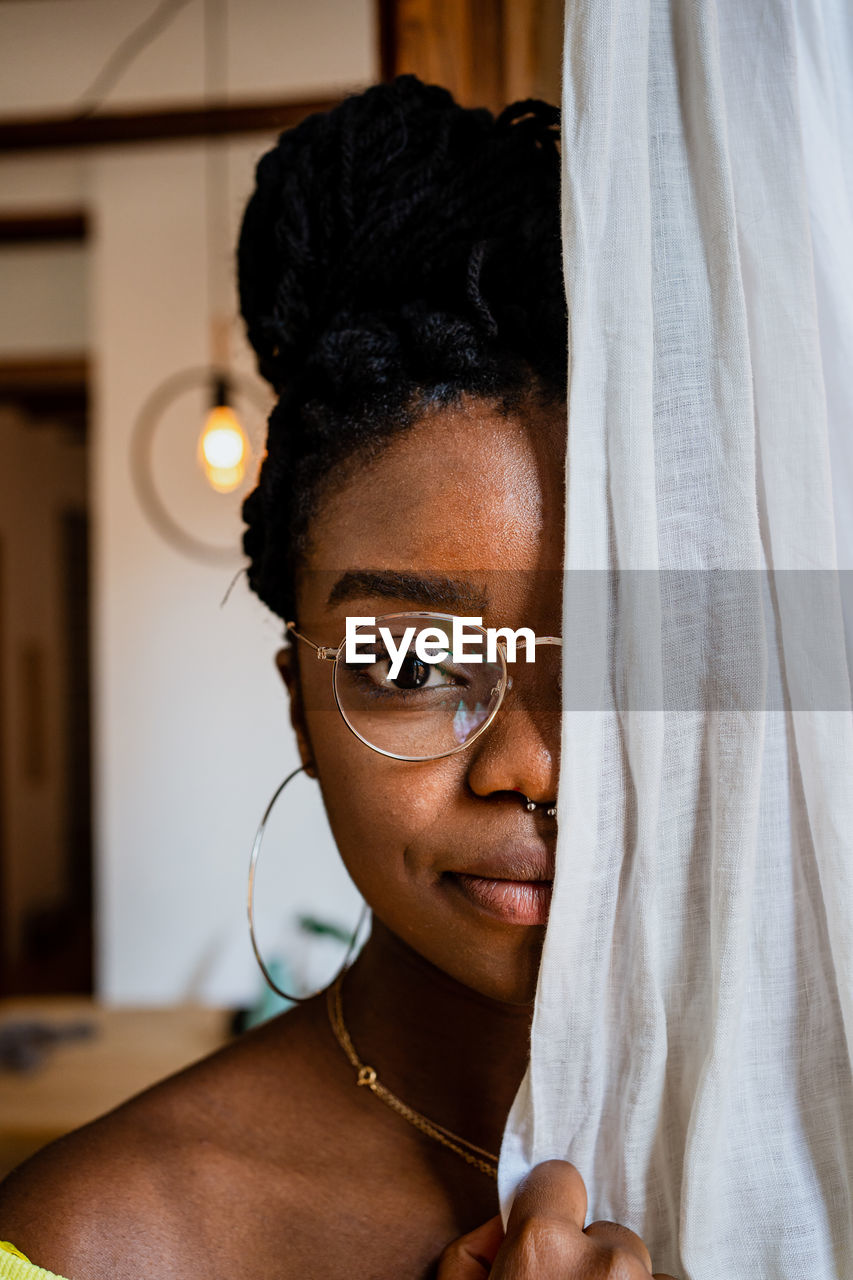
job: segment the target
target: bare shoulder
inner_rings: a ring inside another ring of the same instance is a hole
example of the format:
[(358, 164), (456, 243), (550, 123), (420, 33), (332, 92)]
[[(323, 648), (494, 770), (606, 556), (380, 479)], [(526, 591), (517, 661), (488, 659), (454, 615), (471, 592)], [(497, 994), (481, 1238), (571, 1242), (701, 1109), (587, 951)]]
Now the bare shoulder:
[(36, 1264), (73, 1280), (79, 1276), (102, 1277), (127, 1275), (127, 1259), (118, 1264), (130, 1241), (135, 1248), (145, 1248), (146, 1234), (152, 1249), (170, 1235), (170, 1212), (163, 1174), (164, 1166), (155, 1136), (127, 1120), (107, 1118), (50, 1145), (10, 1175), (0, 1187), (0, 1237), (10, 1240)]
[[(253, 1252), (256, 1222), (273, 1199), (281, 1209), (302, 1196), (292, 1174), (303, 1165), (298, 1154), (306, 1139), (298, 1120), (306, 1110), (297, 1090), (282, 1088), (289, 1057), (310, 1062), (313, 1053), (310, 1017), (294, 1016), (252, 1033), (122, 1105), (113, 1112), (48, 1146), (0, 1184), (0, 1239), (10, 1240), (36, 1264), (73, 1280), (128, 1280), (143, 1275), (150, 1278), (226, 1274), (228, 1254)], [(317, 1079), (310, 1070), (297, 1073), (301, 1080)]]

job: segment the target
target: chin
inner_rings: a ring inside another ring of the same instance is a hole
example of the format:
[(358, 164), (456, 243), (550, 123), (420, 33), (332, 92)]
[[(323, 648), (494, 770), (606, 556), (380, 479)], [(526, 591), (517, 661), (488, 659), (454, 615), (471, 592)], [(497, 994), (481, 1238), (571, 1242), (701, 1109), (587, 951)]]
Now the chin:
[(485, 997), (505, 1003), (529, 1007), (535, 999), (544, 935), (544, 927), (530, 927), (517, 931), (526, 935), (503, 946), (487, 945), (477, 938), (450, 957), (443, 956), (439, 966), (451, 977)]
[(380, 886), (381, 893), (373, 896), (369, 884), (357, 885), (371, 908), (375, 933), (377, 926), (405, 949), (399, 960), (424, 961), (455, 983), (487, 999), (506, 1004), (531, 1007), (534, 1002), (546, 927), (544, 923), (523, 923), (503, 909), (499, 912), (473, 904), (462, 894), (448, 892), (443, 886), (438, 893), (411, 890), (409, 885), (402, 891), (389, 893), (387, 883)]

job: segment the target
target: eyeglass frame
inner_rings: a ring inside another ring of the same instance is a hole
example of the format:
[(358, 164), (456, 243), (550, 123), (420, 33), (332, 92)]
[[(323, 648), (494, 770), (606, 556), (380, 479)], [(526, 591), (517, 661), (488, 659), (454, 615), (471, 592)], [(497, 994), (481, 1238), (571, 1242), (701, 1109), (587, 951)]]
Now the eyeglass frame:
[[(496, 639), (496, 652), (500, 655), (501, 675), (498, 686), (498, 696), (495, 705), (481, 725), (462, 743), (439, 754), (421, 757), (409, 757), (385, 750), (368, 741), (350, 722), (341, 704), (335, 679), (335, 672), (338, 659), (345, 649), (345, 639), (336, 647), (319, 645), (297, 630), (295, 621), (286, 621), (286, 631), (307, 644), (314, 650), (316, 659), (336, 663), (331, 672), (333, 694), (338, 711), (344, 723), (351, 733), (368, 748), (385, 757), (408, 763), (418, 763), (446, 758), (464, 751), (490, 727), (502, 705), (505, 695), (512, 687), (512, 678), (507, 669), (508, 662), (505, 641)], [(376, 625), (395, 618), (403, 617), (453, 623), (458, 615), (436, 613), (429, 611), (408, 611), (404, 610), (375, 617)], [(541, 645), (562, 645), (562, 636), (534, 636), (534, 647)], [(519, 643), (528, 648), (528, 642), (522, 637)], [(484, 632), (485, 628), (477, 627)]]

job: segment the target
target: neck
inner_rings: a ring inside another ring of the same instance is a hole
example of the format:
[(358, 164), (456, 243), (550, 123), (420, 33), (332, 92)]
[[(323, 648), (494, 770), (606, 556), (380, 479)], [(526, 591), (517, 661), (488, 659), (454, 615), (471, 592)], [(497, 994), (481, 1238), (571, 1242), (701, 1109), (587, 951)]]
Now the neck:
[(369, 940), (344, 980), (342, 996), (344, 1019), (359, 1058), (376, 1070), (380, 1081), (412, 1107), (465, 1138), (497, 1154), (506, 1117), (527, 1065), (532, 1006), (506, 1004), (482, 995), (441, 971), (406, 945), (376, 920)]

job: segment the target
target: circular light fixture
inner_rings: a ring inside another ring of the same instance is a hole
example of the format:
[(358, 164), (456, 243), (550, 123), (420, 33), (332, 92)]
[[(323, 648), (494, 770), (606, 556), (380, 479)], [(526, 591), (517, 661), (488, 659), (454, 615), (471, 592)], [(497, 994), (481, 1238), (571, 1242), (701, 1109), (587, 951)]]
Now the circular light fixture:
[[(253, 485), (263, 453), (266, 419), (271, 404), (258, 383), (244, 375), (208, 367), (186, 369), (165, 380), (146, 400), (133, 428), (130, 456), (133, 483), (141, 505), (152, 526), (171, 546), (194, 559), (213, 564), (234, 564), (241, 559), (239, 513), (243, 498)], [(220, 530), (228, 531), (220, 542), (210, 535)]]
[[(131, 442), (131, 467), (136, 491), (146, 516), (162, 537), (180, 552), (211, 564), (232, 564), (241, 561), (242, 526), (239, 518), (243, 498), (253, 485), (264, 449), (266, 419), (273, 402), (259, 381), (231, 371), (229, 356), (234, 325), (228, 192), (230, 188), (227, 143), (207, 137), (205, 141), (204, 189), (207, 272), (207, 310), (210, 327), (210, 365), (175, 373), (152, 392), (138, 416)], [(227, 0), (203, 0), (204, 102), (228, 96)]]

